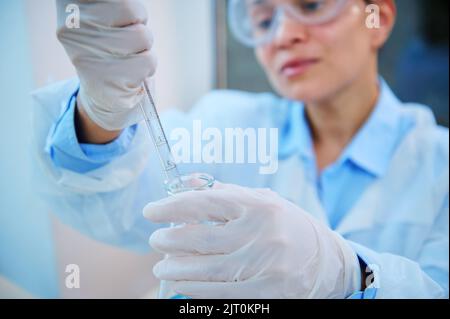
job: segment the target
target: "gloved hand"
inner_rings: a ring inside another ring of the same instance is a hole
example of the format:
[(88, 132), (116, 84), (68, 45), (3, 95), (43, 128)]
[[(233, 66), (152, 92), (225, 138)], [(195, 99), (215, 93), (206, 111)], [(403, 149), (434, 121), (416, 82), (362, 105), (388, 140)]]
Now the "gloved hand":
[[(162, 280), (171, 281), (170, 285), (176, 293), (194, 298), (346, 298), (361, 288), (361, 274), (358, 258), (345, 240), (298, 207), (269, 190), (255, 190), (233, 185), (217, 184), (213, 190), (197, 191), (184, 193), (146, 205), (143, 215), (155, 223), (174, 223), (182, 225), (172, 228), (159, 229), (150, 237), (150, 244), (156, 250), (167, 255), (167, 258), (156, 264), (153, 271), (156, 277)], [(207, 221), (214, 223), (200, 223)]]
[[(137, 106), (143, 97), (141, 90), (143, 81), (155, 74), (156, 60), (151, 50), (153, 41), (151, 30), (146, 26), (147, 20), (147, 15), (144, 5), (138, 0), (57, 0), (58, 27), (57, 35), (76, 69), (80, 80), (81, 85), (78, 98), (89, 117), (100, 126), (107, 130), (113, 131), (125, 128), (140, 121), (142, 117)], [(66, 20), (69, 15), (66, 11), (67, 4), (76, 4), (80, 10), (80, 29), (66, 27)]]

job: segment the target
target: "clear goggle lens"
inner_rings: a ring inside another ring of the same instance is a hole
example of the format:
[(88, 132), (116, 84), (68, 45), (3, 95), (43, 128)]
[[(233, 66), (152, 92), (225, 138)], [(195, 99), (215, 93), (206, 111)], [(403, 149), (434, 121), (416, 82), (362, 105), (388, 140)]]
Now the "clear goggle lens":
[(284, 1), (280, 0), (230, 0), (229, 5), (229, 24), (236, 38), (246, 45), (254, 47), (269, 43), (275, 35), (279, 24), (284, 14), (288, 15), (299, 22), (308, 25), (316, 25), (325, 23), (330, 21), (339, 15), (348, 0), (288, 0)]

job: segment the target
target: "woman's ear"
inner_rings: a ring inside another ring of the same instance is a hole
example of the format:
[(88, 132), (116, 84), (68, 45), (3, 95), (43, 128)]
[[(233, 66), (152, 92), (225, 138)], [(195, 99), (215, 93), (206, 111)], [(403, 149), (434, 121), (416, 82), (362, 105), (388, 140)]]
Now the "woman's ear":
[[(367, 13), (372, 16), (367, 16), (366, 26), (370, 28), (371, 38), (372, 44), (374, 49), (378, 50), (385, 44), (389, 37), (394, 27), (396, 20), (397, 10), (396, 5), (394, 0), (375, 0), (367, 6)], [(373, 23), (374, 21), (380, 23)]]

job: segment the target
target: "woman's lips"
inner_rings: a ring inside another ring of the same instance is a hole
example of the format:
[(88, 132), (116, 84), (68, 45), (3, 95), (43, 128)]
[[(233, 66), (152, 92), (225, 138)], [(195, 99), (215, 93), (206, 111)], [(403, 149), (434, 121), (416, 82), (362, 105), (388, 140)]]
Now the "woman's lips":
[(287, 77), (290, 78), (304, 74), (310, 67), (319, 62), (319, 59), (316, 59), (312, 58), (310, 59), (302, 59), (292, 60), (284, 64), (280, 71), (282, 75)]

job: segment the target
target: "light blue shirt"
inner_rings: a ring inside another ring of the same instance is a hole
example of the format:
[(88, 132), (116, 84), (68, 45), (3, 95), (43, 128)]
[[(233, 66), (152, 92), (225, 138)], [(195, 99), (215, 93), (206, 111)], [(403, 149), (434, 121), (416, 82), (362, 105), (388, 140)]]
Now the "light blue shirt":
[(70, 98), (61, 117), (57, 122), (53, 128), (53, 133), (49, 137), (47, 145), (47, 150), (50, 154), (56, 166), (66, 168), (81, 173), (91, 171), (107, 164), (113, 159), (126, 153), (136, 130), (136, 126), (125, 129), (117, 139), (109, 144), (105, 145), (98, 145), (82, 144), (78, 142), (75, 127), (75, 107), (76, 97), (78, 93), (78, 88)]
[[(286, 158), (295, 153), (299, 154), (309, 174), (308, 178), (316, 185), (317, 191), (322, 204), (329, 217), (331, 228), (336, 228), (342, 218), (372, 182), (384, 174), (389, 163), (394, 150), (411, 127), (411, 120), (401, 116), (400, 109), (401, 105), (386, 85), (382, 83), (383, 87), (381, 96), (374, 110), (369, 119), (342, 153), (338, 160), (318, 174), (310, 129), (307, 121), (303, 104), (287, 100), (288, 116), (285, 120), (280, 137), (280, 158)], [(57, 166), (81, 173), (96, 169), (108, 163), (115, 158), (126, 153), (135, 133), (135, 127), (128, 128), (112, 143), (105, 145), (78, 144), (74, 122), (75, 105), (77, 90), (70, 99), (66, 110), (57, 124), (48, 144), (52, 159)]]

